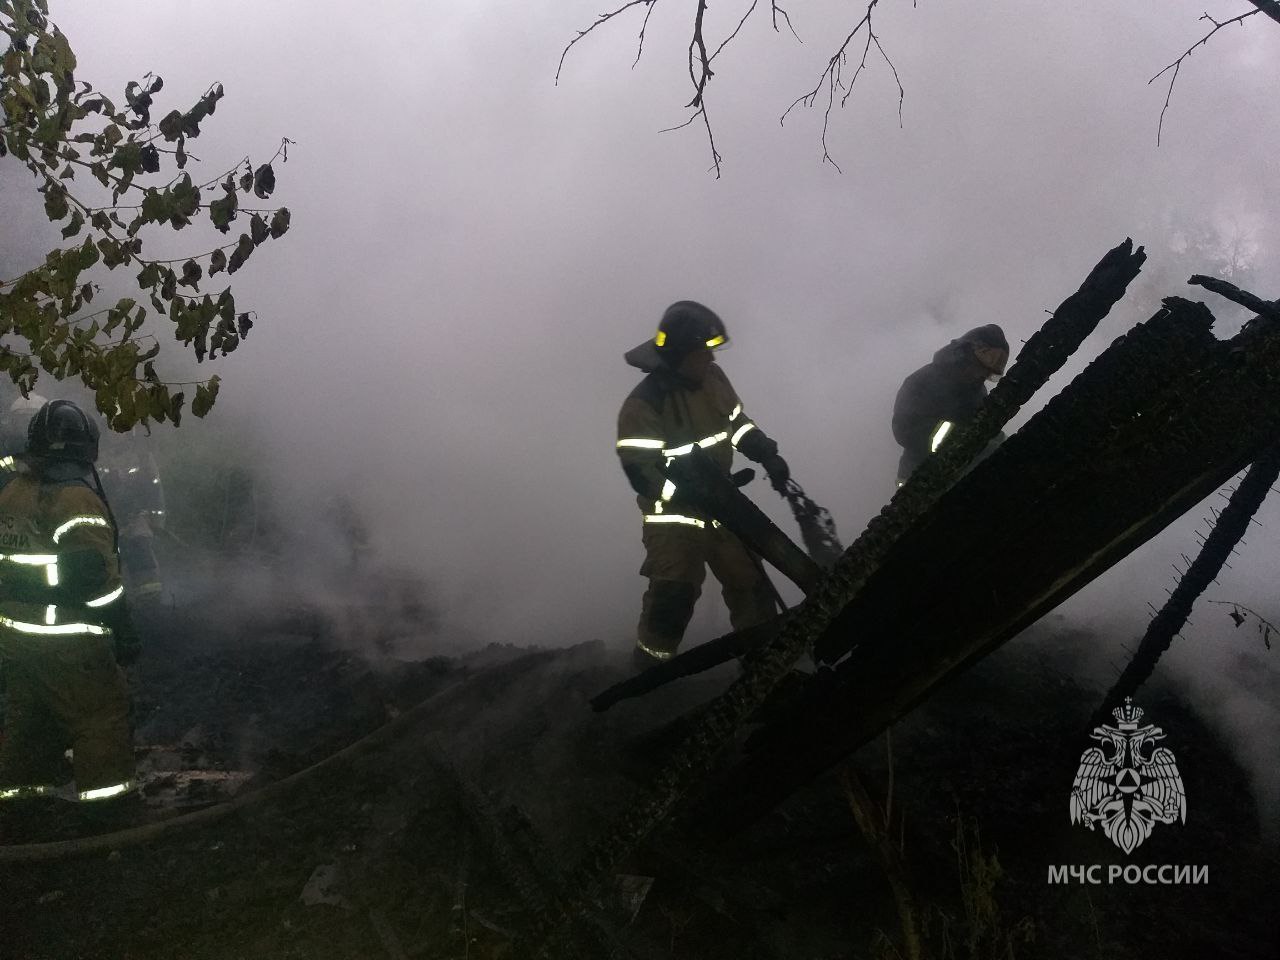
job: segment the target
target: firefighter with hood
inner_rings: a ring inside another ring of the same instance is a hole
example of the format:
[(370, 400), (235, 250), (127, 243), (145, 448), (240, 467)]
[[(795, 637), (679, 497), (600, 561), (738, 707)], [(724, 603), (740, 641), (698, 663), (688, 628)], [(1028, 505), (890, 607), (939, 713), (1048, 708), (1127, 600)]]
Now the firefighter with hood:
[(980, 408), (987, 394), (986, 382), (996, 380), (1003, 374), (1009, 355), (1009, 346), (999, 325), (989, 324), (968, 331), (936, 352), (931, 362), (907, 376), (896, 395), (892, 418), (892, 428), (895, 439), (903, 449), (898, 468), (897, 485), (902, 486), (919, 465), (941, 446), (954, 430), (970, 420)]
[(64, 751), (71, 747), (75, 800), (98, 802), (130, 795), (134, 774), (127, 686), (120, 664), (135, 655), (138, 641), (130, 626), (120, 576), (115, 522), (94, 472), (99, 440), (98, 426), (71, 400), (54, 400), (45, 404), (29, 423), (27, 451), (19, 457), (19, 470), (0, 474), (0, 675), (6, 700), (5, 739), (0, 748), (0, 802), (41, 795), (63, 796)]
[(776, 612), (776, 596), (759, 562), (736, 536), (682, 500), (675, 484), (664, 475), (665, 465), (701, 446), (727, 474), (735, 451), (762, 465), (771, 478), (782, 484), (790, 474), (773, 441), (750, 420), (724, 371), (715, 363), (712, 352), (729, 341), (724, 323), (710, 308), (693, 301), (678, 301), (664, 311), (656, 336), (626, 354), (627, 362), (648, 374), (625, 400), (618, 415), (616, 450), (643, 515), (642, 536), (646, 557), (639, 573), (648, 578), (638, 629), (636, 659), (642, 667), (674, 656), (689, 622), (709, 565), (720, 584), (733, 627), (740, 630), (766, 620)]

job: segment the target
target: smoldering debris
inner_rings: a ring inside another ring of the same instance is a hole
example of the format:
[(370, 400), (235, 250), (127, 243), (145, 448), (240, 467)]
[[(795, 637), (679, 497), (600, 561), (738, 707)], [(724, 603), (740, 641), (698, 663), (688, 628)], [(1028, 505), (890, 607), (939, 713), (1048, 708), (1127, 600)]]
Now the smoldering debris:
[[(95, 955), (123, 946), (140, 955), (346, 957), (379, 942), (414, 958), (519, 957), (539, 902), (562, 885), (605, 827), (644, 795), (656, 768), (637, 744), (657, 726), (723, 688), (734, 672), (701, 675), (598, 716), (586, 700), (628, 670), (625, 652), (594, 643), (538, 652), (500, 646), (457, 658), (399, 662), (308, 639), (206, 638), (199, 622), (184, 624), (188, 643), (154, 642), (145, 680), (152, 698), (138, 737), (145, 744), (171, 736), (191, 745), (185, 761), (209, 769), (254, 771), (238, 795), (278, 783), (426, 703), (434, 705), (421, 719), (348, 764), (303, 775), (296, 788), (208, 826), (174, 831), (105, 856), (11, 866), (0, 875), (0, 896), (16, 907), (0, 916), (0, 936), (23, 956)], [(1194, 806), (1186, 824), (1152, 837), (1152, 857), (1208, 863), (1214, 882), (1189, 894), (1161, 889), (1178, 903), (1177, 922), (1153, 928), (1135, 899), (1099, 890), (1090, 915), (1069, 889), (1045, 898), (1046, 865), (1111, 856), (1067, 819), (1067, 795), (1092, 711), (1106, 687), (1075, 680), (1071, 666), (1084, 652), (1108, 641), (1055, 619), (1037, 627), (961, 677), (894, 728), (892, 761), (878, 740), (853, 759), (872, 794), (883, 798), (889, 780), (915, 896), (937, 925), (964, 930), (963, 892), (950, 843), (978, 821), (985, 864), (998, 863), (1000, 879), (990, 888), (1002, 931), (1024, 930), (1023, 917), (1033, 917), (1038, 955), (1071, 956), (1096, 936), (1119, 951), (1229, 946), (1236, 957), (1266, 957), (1267, 924), (1249, 905), (1248, 891), (1280, 880), (1279, 853), (1261, 843), (1247, 781), (1219, 740), (1174, 689), (1154, 683), (1142, 699), (1173, 740)], [(836, 776), (815, 781), (751, 830), (713, 846), (677, 821), (650, 838), (622, 868), (595, 918), (571, 937), (582, 955), (649, 957), (744, 958), (839, 957), (863, 950), (897, 923), (887, 883), (849, 814)], [(63, 840), (93, 827), (62, 823)]]

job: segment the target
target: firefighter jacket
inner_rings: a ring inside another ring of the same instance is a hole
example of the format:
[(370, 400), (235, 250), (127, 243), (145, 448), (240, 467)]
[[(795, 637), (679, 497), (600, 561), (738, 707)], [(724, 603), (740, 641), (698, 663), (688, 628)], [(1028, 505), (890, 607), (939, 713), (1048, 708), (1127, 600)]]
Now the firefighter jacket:
[(987, 395), (984, 380), (973, 375), (971, 362), (967, 357), (969, 345), (957, 340), (938, 351), (931, 362), (907, 376), (896, 395), (892, 418), (892, 428), (895, 440), (904, 448), (898, 470), (899, 481), (904, 480), (937, 448), (952, 429), (970, 420), (978, 411)]
[(117, 555), (115, 526), (105, 503), (83, 478), (55, 480), (21, 472), (0, 474), (0, 628), (35, 639), (44, 636), (110, 636), (113, 622), (125, 606)]
[(616, 450), (629, 481), (638, 494), (637, 500), (646, 524), (681, 524), (704, 528), (709, 522), (694, 508), (679, 504), (675, 484), (664, 476), (664, 468), (674, 458), (688, 454), (696, 447), (702, 447), (727, 474), (731, 467), (734, 449), (754, 432), (760, 441), (766, 440), (743, 411), (742, 404), (724, 372), (713, 362), (701, 384), (691, 385), (665, 367), (654, 368), (624, 401), (618, 416)]
[(139, 438), (127, 435), (122, 437), (112, 436), (110, 440), (104, 443), (98, 466), (104, 489), (122, 528), (121, 532), (141, 521), (147, 525), (147, 534), (153, 528), (163, 528), (165, 516), (165, 500), (159, 469), (153, 455), (145, 447)]

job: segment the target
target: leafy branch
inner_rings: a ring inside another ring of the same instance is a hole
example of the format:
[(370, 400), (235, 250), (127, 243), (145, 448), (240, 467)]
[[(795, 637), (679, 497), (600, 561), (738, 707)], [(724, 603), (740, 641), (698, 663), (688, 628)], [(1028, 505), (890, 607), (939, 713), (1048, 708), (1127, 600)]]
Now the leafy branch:
[[(60, 379), (77, 376), (95, 395), (95, 404), (115, 430), (156, 421), (179, 423), (186, 396), (170, 387), (196, 386), (190, 409), (199, 417), (208, 412), (217, 396), (218, 377), (191, 382), (162, 379), (154, 366), (161, 346), (154, 336), (138, 333), (149, 313), (134, 297), (121, 297), (112, 308), (84, 313), (99, 288), (86, 274), (96, 268), (136, 267), (136, 285), (157, 316), (168, 317), (174, 337), (201, 362), (231, 353), (248, 334), (255, 315), (238, 309), (231, 288), (208, 292), (201, 285), (218, 272), (236, 273), (265, 242), (283, 236), (291, 224), (288, 208), (240, 207), (242, 194), (268, 200), (275, 189), (274, 162), (287, 162), (287, 137), (268, 161), (256, 166), (246, 157), (213, 179), (197, 185), (188, 171), (188, 147), (225, 93), (220, 83), (211, 84), (188, 110), (172, 109), (153, 125), (151, 115), (163, 79), (150, 73), (125, 85), (123, 109), (74, 75), (76, 60), (67, 38), (48, 19), (47, 0), (0, 0), (0, 28), (8, 42), (0, 51), (0, 158), (11, 155), (34, 175), (48, 220), (61, 226), (62, 240), (84, 239), (49, 251), (38, 266), (0, 284), (0, 338), (27, 342), (29, 352), (0, 341), (0, 367), (25, 394), (33, 388), (41, 371)], [(151, 257), (144, 254), (143, 228), (182, 229), (203, 215), (224, 235), (238, 222), (248, 224), (236, 240), (188, 257)], [(111, 197), (108, 204), (77, 192), (76, 171), (87, 172)], [(139, 195), (137, 204), (119, 202), (129, 192)], [(221, 191), (208, 201), (204, 191)]]

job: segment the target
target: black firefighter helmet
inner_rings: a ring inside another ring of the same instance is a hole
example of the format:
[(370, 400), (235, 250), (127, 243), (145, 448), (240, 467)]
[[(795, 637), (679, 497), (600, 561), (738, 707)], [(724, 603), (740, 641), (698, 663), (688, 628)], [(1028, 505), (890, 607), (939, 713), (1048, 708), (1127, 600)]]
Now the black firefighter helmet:
[(699, 302), (688, 300), (672, 303), (664, 312), (655, 336), (627, 353), (625, 357), (630, 364), (646, 370), (653, 370), (661, 362), (672, 368), (691, 351), (703, 347), (714, 350), (728, 343), (729, 338), (724, 323), (714, 311)]
[(93, 464), (98, 458), (100, 432), (98, 426), (73, 402), (62, 398), (46, 402), (31, 420), (27, 430), (27, 455), (54, 460), (72, 461)]

